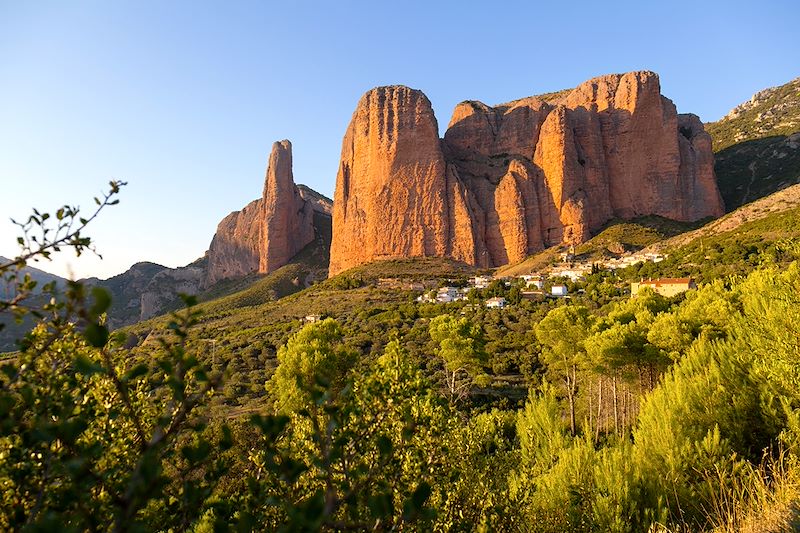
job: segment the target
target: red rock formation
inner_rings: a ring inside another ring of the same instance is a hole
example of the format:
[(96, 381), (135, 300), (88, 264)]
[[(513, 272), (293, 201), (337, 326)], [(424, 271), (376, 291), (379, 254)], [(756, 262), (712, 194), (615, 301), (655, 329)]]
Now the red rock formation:
[(221, 221), (218, 226), (207, 253), (208, 261), (206, 276), (206, 285), (210, 285), (222, 279), (243, 276), (252, 272), (257, 272), (259, 268), (261, 252), (261, 237), (263, 221), (263, 198), (253, 201), (240, 211), (232, 212)]
[[(724, 214), (724, 204), (717, 183), (714, 171), (714, 160), (711, 135), (705, 131), (702, 123), (697, 115), (689, 114), (678, 115), (680, 162), (680, 169), (678, 187), (681, 194), (677, 196), (681, 200), (680, 209), (680, 220), (698, 220), (709, 216), (718, 217)], [(710, 205), (718, 208), (713, 210), (709, 209), (709, 205), (703, 205), (703, 199), (708, 199)]]
[(292, 158), (291, 143), (287, 140), (274, 143), (269, 161), (263, 194), (263, 227), (261, 237), (261, 250), (258, 272), (269, 273), (284, 265), (308, 244), (314, 240), (313, 205), (303, 199), (294, 183), (292, 171)]
[(209, 285), (226, 278), (239, 277), (255, 272), (269, 273), (286, 264), (300, 251), (315, 239), (314, 212), (330, 217), (331, 208), (330, 201), (304, 186), (296, 186), (293, 181), (291, 144), (287, 139), (273, 144), (266, 175), (262, 198), (252, 202), (242, 210), (231, 213), (220, 222), (208, 252), (208, 262), (205, 284)]
[(378, 258), (430, 255), (445, 256), (483, 266), (496, 266), (520, 260), (548, 245), (582, 242), (613, 217), (628, 219), (653, 214), (686, 222), (724, 213), (714, 174), (710, 140), (696, 116), (676, 114), (674, 103), (661, 95), (658, 76), (650, 71), (593, 78), (572, 90), (547, 99), (532, 97), (493, 107), (475, 101), (462, 102), (455, 109), (442, 144), (437, 137), (436, 119), (423, 93), (403, 87), (376, 88), (362, 98), (345, 136), (335, 198), (330, 274)]
[(341, 160), (337, 178), (333, 215), (333, 238), (329, 271), (331, 275), (356, 265), (379, 258), (418, 256), (445, 256), (448, 252), (448, 199), (445, 161), (440, 146), (437, 123), (427, 97), (419, 91), (399, 86), (375, 88), (361, 98), (343, 140)]

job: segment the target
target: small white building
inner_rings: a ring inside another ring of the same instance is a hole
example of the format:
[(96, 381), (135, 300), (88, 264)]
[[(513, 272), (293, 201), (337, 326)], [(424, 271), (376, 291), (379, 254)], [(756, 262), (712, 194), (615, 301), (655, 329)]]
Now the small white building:
[(487, 308), (497, 308), (501, 309), (506, 306), (506, 302), (505, 298), (501, 297), (494, 297), (487, 299), (485, 304)]
[(455, 287), (443, 287), (438, 290), (436, 296), (436, 301), (440, 303), (449, 303), (460, 299), (459, 289)]
[(470, 280), (471, 284), (477, 289), (486, 289), (493, 280), (492, 276), (477, 276)]
[(555, 285), (551, 287), (551, 295), (557, 297), (566, 297), (568, 293), (567, 288), (565, 285)]
[(526, 280), (526, 288), (535, 288), (540, 290), (543, 288), (544, 284), (544, 280), (539, 277), (535, 277), (537, 278), (533, 278)]

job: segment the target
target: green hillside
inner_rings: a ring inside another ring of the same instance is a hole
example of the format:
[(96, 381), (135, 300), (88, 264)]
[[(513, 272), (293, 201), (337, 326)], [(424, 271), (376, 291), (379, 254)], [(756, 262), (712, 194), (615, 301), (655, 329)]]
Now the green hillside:
[[(426, 318), (457, 309), (481, 322), (489, 334), (497, 389), (486, 389), (487, 394), (517, 395), (508, 385), (521, 378), (521, 361), (531, 356), (528, 321), (547, 312), (556, 302), (524, 302), (497, 315), (471, 308), (465, 303), (442, 305), (416, 303), (418, 292), (402, 285), (423, 280), (429, 288), (446, 283), (462, 284), (477, 270), (466, 265), (437, 257), (383, 261), (362, 265), (305, 288), (302, 282), (311, 271), (301, 263), (290, 264), (262, 278), (240, 280), (246, 287), (234, 293), (199, 303), (200, 323), (193, 329), (192, 342), (229, 371), (225, 393), (218, 400), (218, 408), (231, 415), (260, 406), (265, 398), (263, 385), (277, 366), (277, 349), (302, 327), (306, 316), (334, 317), (344, 328), (348, 344), (364, 356), (379, 353), (394, 334), (404, 334), (412, 353), (424, 354), (427, 347)], [(633, 222), (613, 223), (588, 242), (575, 249), (581, 262), (616, 255), (608, 249), (633, 251), (664, 242), (659, 251), (669, 257), (660, 263), (645, 263), (624, 269), (601, 282), (612, 291), (598, 300), (595, 279), (586, 283), (587, 294), (578, 299), (591, 307), (618, 298), (623, 299), (629, 281), (643, 277), (693, 276), (700, 282), (746, 274), (763, 264), (785, 264), (798, 257), (798, 249), (790, 243), (800, 237), (800, 207), (772, 213), (766, 210), (730, 230), (703, 233), (681, 232), (697, 227), (650, 216)], [(152, 349), (163, 334), (168, 317), (159, 317), (125, 328), (143, 353)], [(557, 250), (549, 250), (515, 267), (498, 271), (496, 275), (511, 275), (530, 272), (531, 262), (557, 256)], [(536, 372), (536, 358), (529, 360), (525, 372)], [(697, 235), (691, 240), (680, 242), (682, 235)], [(496, 327), (492, 325), (498, 316), (504, 317)]]
[[(414, 300), (418, 293), (400, 288), (380, 288), (378, 280), (388, 278), (403, 280), (435, 280), (453, 278), (463, 281), (475, 271), (472, 267), (442, 258), (422, 258), (382, 261), (353, 268), (332, 278), (304, 289), (296, 282), (310, 271), (302, 264), (290, 264), (256, 281), (241, 291), (199, 304), (200, 322), (193, 331), (193, 342), (205, 347), (205, 352), (226, 363), (231, 374), (227, 382), (224, 413), (238, 413), (229, 409), (234, 406), (258, 406), (264, 395), (263, 384), (275, 369), (277, 348), (288, 340), (289, 336), (300, 328), (306, 316), (313, 315), (335, 318), (350, 328), (352, 344), (364, 353), (383, 347), (388, 333), (383, 323), (380, 332), (365, 325), (376, 317), (380, 323), (387, 312), (409, 317), (416, 317), (415, 305), (403, 308)], [(168, 317), (162, 316), (125, 328), (143, 352), (151, 349), (164, 332)]]
[(728, 211), (800, 181), (800, 77), (784, 85), (759, 92), (748, 101), (735, 108), (725, 117), (717, 122), (706, 124), (706, 130), (712, 135), (715, 154), (715, 168), (721, 193)]
[(760, 266), (773, 264), (784, 265), (800, 258), (800, 207), (794, 207), (785, 211), (769, 213), (762, 217), (747, 221), (728, 230), (703, 232), (701, 228), (692, 239), (681, 243), (682, 236), (676, 237), (677, 244), (670, 244), (669, 240), (656, 248), (668, 258), (658, 263), (642, 263), (618, 272), (625, 279), (692, 276), (700, 282), (733, 276), (745, 275)]

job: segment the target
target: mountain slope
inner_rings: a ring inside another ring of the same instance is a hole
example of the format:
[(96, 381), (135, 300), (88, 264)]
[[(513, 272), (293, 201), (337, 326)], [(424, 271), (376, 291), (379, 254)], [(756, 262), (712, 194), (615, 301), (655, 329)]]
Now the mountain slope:
[(734, 211), (695, 230), (686, 232), (649, 246), (645, 251), (661, 251), (685, 245), (703, 237), (709, 237), (735, 231), (747, 223), (753, 223), (777, 214), (783, 213), (800, 207), (800, 184), (796, 184), (753, 202), (740, 207)]
[[(66, 279), (31, 266), (25, 266), (18, 274), (20, 279), (27, 274), (38, 284), (28, 302), (38, 307), (45, 305), (50, 295), (40, 294), (42, 288), (46, 283), (55, 282), (57, 290), (63, 290), (67, 283)], [(0, 315), (0, 352), (16, 349), (15, 341), (27, 332), (33, 324), (31, 317), (27, 317), (20, 323), (16, 322), (9, 312)], [(5, 283), (9, 276), (0, 277), (0, 299), (9, 300), (16, 294), (16, 287), (14, 282)], [(0, 264), (10, 263), (10, 259), (0, 256)]]
[(748, 101), (736, 107), (727, 115), (717, 122), (706, 124), (706, 130), (712, 135), (715, 154), (715, 171), (727, 211), (731, 211), (746, 203), (770, 194), (789, 185), (800, 182), (800, 77), (781, 86), (766, 89), (757, 93)]
[[(62, 286), (66, 283), (66, 279), (56, 275), (44, 271), (35, 267), (29, 265), (20, 270), (23, 277), (26, 274), (30, 275), (33, 280), (37, 282), (39, 287), (47, 283), (54, 282)], [(0, 264), (5, 264), (11, 262), (11, 259), (0, 256)]]

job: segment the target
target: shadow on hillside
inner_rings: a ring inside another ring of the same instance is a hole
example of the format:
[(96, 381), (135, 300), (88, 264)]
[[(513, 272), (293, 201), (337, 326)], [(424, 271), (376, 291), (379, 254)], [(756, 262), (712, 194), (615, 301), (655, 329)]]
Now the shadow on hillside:
[(779, 135), (741, 142), (728, 147), (715, 154), (715, 169), (719, 187), (728, 213), (743, 205), (771, 194), (800, 181), (800, 148), (791, 148), (789, 138), (797, 134)]

